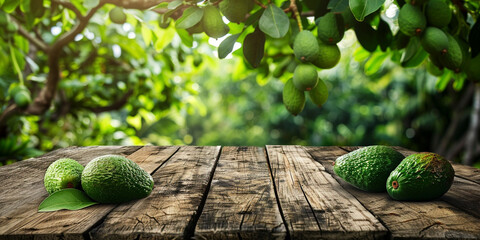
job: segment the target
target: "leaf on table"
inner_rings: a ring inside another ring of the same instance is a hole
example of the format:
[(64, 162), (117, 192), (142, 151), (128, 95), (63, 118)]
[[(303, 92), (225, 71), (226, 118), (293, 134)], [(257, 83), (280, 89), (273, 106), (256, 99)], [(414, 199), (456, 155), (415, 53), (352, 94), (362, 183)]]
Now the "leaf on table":
[(259, 26), (262, 31), (266, 34), (273, 38), (281, 38), (285, 36), (289, 29), (290, 24), (289, 19), (285, 12), (274, 4), (269, 4), (263, 13), (259, 21)]
[(72, 188), (63, 189), (54, 193), (49, 196), (39, 205), (38, 210), (40, 212), (44, 212), (55, 211), (64, 209), (71, 210), (77, 210), (91, 206), (99, 203), (93, 201), (88, 197), (86, 193), (80, 190)]

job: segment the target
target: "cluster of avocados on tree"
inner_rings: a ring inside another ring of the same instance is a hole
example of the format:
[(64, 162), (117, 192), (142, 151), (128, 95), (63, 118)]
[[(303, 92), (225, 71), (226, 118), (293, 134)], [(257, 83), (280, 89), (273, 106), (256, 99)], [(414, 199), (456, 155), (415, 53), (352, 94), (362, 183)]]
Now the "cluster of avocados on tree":
[[(426, 0), (424, 1), (409, 1), (401, 7), (398, 18), (398, 23), (400, 32), (410, 37), (418, 37), (423, 48), (429, 55), (429, 65), (428, 70), (432, 75), (441, 76), (444, 67), (458, 73), (462, 71), (467, 73), (471, 65), (469, 47), (461, 38), (458, 34), (457, 27), (448, 26), (452, 20), (452, 10), (449, 5), (449, 0)], [(468, 78), (473, 78), (467, 74)], [(462, 44), (466, 45), (464, 48)]]
[[(295, 37), (293, 43), (293, 49), (295, 57), (302, 63), (296, 65), (293, 71), (293, 79), (288, 81), (284, 87), (284, 94), (283, 98), (285, 106), (289, 112), (295, 115), (302, 111), (305, 103), (305, 98), (290, 99), (290, 97), (300, 95), (304, 96), (304, 91), (309, 92), (309, 96), (313, 103), (320, 107), (325, 103), (328, 97), (328, 90), (323, 80), (318, 77), (317, 68), (324, 69), (332, 68), (337, 65), (341, 57), (341, 53), (337, 43), (343, 38), (345, 29), (352, 28), (356, 21), (351, 13), (345, 13), (345, 18), (349, 19), (345, 23), (343, 14), (337, 14), (332, 12), (328, 12), (316, 20), (317, 36), (312, 32), (308, 30), (300, 31)], [(296, 89), (292, 89), (290, 85), (293, 85)], [(295, 94), (291, 93), (294, 90)], [(296, 103), (296, 105), (291, 104)]]
[(142, 198), (147, 197), (151, 192), (153, 188), (154, 182), (150, 174), (149, 174), (134, 162), (126, 157), (118, 155), (103, 155), (92, 160), (84, 167), (74, 159), (66, 158), (58, 159), (48, 167), (44, 177), (44, 183), (46, 191), (50, 194), (65, 188), (76, 188), (84, 191), (89, 197), (98, 202), (103, 203), (120, 203)]
[(338, 176), (355, 187), (368, 192), (387, 192), (392, 199), (403, 201), (429, 201), (440, 197), (446, 193), (450, 188), (453, 182), (454, 176), (454, 170), (450, 162), (438, 154), (426, 152), (413, 154), (405, 158), (402, 154), (391, 148), (386, 146), (368, 146), (343, 155), (335, 160), (333, 170)]

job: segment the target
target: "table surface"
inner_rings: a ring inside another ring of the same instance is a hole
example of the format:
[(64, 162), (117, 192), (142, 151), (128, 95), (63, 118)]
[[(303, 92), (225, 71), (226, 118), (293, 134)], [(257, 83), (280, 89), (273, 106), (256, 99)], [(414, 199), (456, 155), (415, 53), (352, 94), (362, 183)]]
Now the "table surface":
[[(367, 193), (353, 187), (336, 176), (332, 170), (332, 163), (338, 157), (360, 147), (314, 147), (269, 145), (265, 147), (175, 146), (160, 147), (152, 146), (113, 146), (71, 147), (54, 151), (39, 157), (0, 167), (0, 239), (215, 239), (406, 239), (422, 238), (429, 239), (480, 239), (480, 170), (454, 163), (456, 174), (454, 183), (448, 193), (439, 199), (427, 202), (404, 202), (391, 200), (387, 193)], [(48, 195), (43, 186), (43, 176), (50, 163), (62, 157), (71, 157), (85, 166), (92, 158), (106, 154), (116, 154), (123, 155), (134, 161), (153, 176), (155, 185), (151, 195), (146, 198), (122, 204), (101, 204), (75, 211), (66, 210), (38, 213), (38, 206)], [(405, 155), (415, 152), (399, 147), (393, 147)]]

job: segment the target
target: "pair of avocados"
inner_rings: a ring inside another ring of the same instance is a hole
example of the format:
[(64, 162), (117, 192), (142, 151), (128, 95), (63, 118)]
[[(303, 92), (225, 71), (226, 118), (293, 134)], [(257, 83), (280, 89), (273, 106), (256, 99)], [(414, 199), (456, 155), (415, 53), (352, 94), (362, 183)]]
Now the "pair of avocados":
[(351, 152), (336, 159), (333, 169), (336, 174), (349, 183), (362, 190), (370, 192), (384, 192), (386, 189), (391, 198), (396, 200), (411, 201), (429, 201), (440, 197), (447, 192), (453, 183), (454, 175), (454, 170), (450, 162), (438, 154), (425, 152), (421, 153), (413, 154), (405, 158), (402, 154), (391, 148), (386, 146), (369, 146)]
[(151, 192), (153, 188), (154, 182), (151, 175), (131, 160), (123, 156), (117, 155), (106, 155), (95, 158), (84, 167), (75, 160), (68, 158), (59, 159), (52, 163), (47, 169), (44, 179), (44, 184), (47, 191), (50, 194), (66, 188), (72, 188), (83, 189), (88, 196), (94, 200), (101, 203), (120, 203), (142, 198), (147, 197)]

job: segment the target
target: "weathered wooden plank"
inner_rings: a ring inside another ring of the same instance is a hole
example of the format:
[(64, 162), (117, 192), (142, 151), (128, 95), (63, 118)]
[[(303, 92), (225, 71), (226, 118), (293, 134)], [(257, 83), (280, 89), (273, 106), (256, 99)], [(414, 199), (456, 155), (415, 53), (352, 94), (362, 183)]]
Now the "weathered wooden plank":
[(186, 146), (180, 148), (177, 153), (152, 175), (155, 185), (151, 195), (142, 200), (122, 205), (114, 209), (106, 218), (102, 224), (93, 229), (90, 233), (91, 239), (170, 239), (189, 238), (193, 233), (194, 228), (202, 209), (219, 154), (220, 147), (200, 147)]
[[(37, 187), (41, 190), (39, 197), (32, 198), (34, 203), (20, 206), (25, 212), (25, 215), (19, 216), (22, 220), (6, 230), (2, 235), (13, 238), (22, 238), (34, 236), (49, 239), (61, 238), (74, 239), (83, 239), (87, 231), (96, 224), (110, 212), (115, 205), (107, 204), (96, 205), (88, 208), (73, 212), (71, 211), (61, 211), (42, 213), (37, 212), (38, 204), (48, 195), (43, 188), (43, 175), (48, 164), (34, 175), (38, 179), (40, 175), (40, 186)], [(71, 149), (71, 152), (67, 151), (62, 151), (61, 157), (71, 157), (79, 161), (82, 165), (86, 165), (90, 160), (98, 156), (108, 154), (119, 154), (132, 153), (126, 156), (136, 162), (149, 173), (153, 172), (160, 164), (174, 153), (178, 147), (158, 147), (149, 146), (139, 149), (138, 147), (97, 147), (77, 148)], [(10, 226), (12, 222), (11, 218), (8, 222)], [(121, 150), (123, 149), (130, 149), (129, 151)], [(140, 149), (134, 152), (130, 151)], [(59, 157), (54, 157), (54, 160)], [(26, 195), (23, 195), (24, 200)]]
[(195, 231), (195, 238), (201, 239), (285, 239), (286, 235), (286, 231), (276, 200), (273, 185), (270, 176), (264, 149), (259, 147), (223, 147), (215, 172), (207, 199)]
[(323, 165), (313, 160), (303, 147), (297, 146), (267, 146), (268, 157), (280, 204), (290, 234), (293, 239), (299, 238), (346, 239), (375, 239), (387, 236), (387, 231), (380, 222), (353, 197), (338, 184), (331, 174), (326, 172)]
[[(355, 188), (338, 177), (333, 172), (332, 162), (339, 156), (348, 153), (342, 149), (334, 147), (307, 147), (307, 151), (312, 155), (314, 159), (322, 163), (326, 167), (326, 171), (331, 173), (341, 185), (345, 189), (358, 199), (367, 209), (380, 219), (385, 226), (389, 229), (392, 238), (415, 239), (421, 238), (434, 239), (454, 238), (467, 239), (472, 239), (480, 238), (480, 224), (479, 219), (472, 216), (445, 202), (445, 197), (435, 201), (421, 202), (409, 202), (395, 201), (390, 198), (387, 193), (368, 193)], [(463, 196), (454, 196), (457, 198)]]

